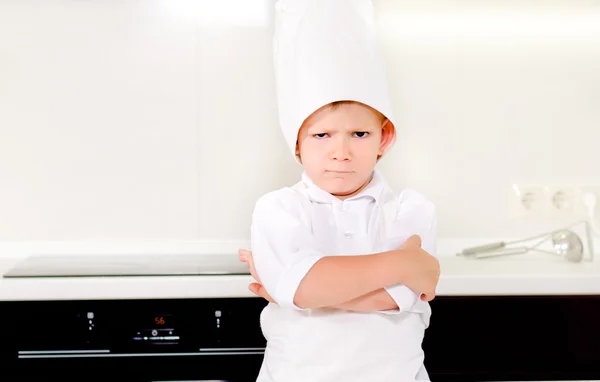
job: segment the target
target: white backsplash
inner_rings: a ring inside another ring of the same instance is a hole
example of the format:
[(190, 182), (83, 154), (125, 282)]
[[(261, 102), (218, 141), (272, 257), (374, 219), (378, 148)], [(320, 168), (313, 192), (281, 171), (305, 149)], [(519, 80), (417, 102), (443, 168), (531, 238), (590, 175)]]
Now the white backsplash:
[[(104, 1), (0, 1), (0, 240), (247, 240), (253, 202), (265, 191), (297, 182), (301, 169), (286, 149), (278, 127), (271, 59), (271, 1), (247, 0), (208, 2), (169, 0), (108, 2)], [(534, 222), (511, 219), (507, 195), (513, 183), (570, 184), (600, 184), (600, 70), (600, 3), (568, 0), (549, 2), (542, 0), (498, 2), (375, 0), (399, 131), (397, 145), (380, 167), (394, 187), (412, 186), (430, 197), (438, 206), (440, 238), (488, 238), (523, 236), (560, 226), (569, 219), (551, 218)]]

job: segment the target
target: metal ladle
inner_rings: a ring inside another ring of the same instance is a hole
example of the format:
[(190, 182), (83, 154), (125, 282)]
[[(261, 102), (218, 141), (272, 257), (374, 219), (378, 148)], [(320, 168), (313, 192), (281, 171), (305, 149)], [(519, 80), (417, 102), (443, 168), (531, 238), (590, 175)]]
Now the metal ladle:
[(555, 233), (552, 237), (552, 241), (554, 249), (554, 254), (564, 257), (570, 262), (581, 262), (583, 258), (584, 248), (581, 238), (573, 232), (568, 230), (564, 230)]
[[(474, 254), (476, 258), (485, 258), (512, 255), (523, 254), (532, 251), (537, 251), (559, 256), (564, 257), (567, 261), (576, 263), (582, 261), (584, 250), (582, 239), (574, 232), (566, 229), (551, 233), (551, 238), (554, 249), (554, 251), (550, 251), (536, 248), (547, 240), (546, 239), (532, 247), (524, 247), (510, 248), (499, 251), (489, 250)], [(486, 246), (482, 246), (478, 248), (486, 248)]]

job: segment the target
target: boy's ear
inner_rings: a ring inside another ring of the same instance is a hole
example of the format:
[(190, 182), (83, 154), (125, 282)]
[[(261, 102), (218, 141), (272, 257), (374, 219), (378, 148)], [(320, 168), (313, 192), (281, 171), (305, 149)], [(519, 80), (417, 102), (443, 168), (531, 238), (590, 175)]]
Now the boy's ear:
[(301, 164), (302, 162), (301, 163), (300, 151), (298, 141), (296, 141), (295, 154), (298, 159)]
[(381, 157), (386, 149), (393, 141), (395, 134), (395, 129), (393, 125), (389, 120), (390, 119), (385, 119), (382, 125), (382, 129), (381, 140), (378, 155), (379, 159)]

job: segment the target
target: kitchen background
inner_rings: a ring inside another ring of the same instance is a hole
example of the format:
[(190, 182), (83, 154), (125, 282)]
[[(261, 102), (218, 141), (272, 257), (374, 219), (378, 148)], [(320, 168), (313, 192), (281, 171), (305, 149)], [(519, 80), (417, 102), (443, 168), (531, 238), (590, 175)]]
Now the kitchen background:
[[(296, 183), (302, 171), (285, 147), (279, 130), (271, 58), (272, 14), (274, 0), (87, 0), (1, 0), (0, 5), (0, 241), (246, 241), (254, 201), (268, 190)], [(414, 187), (437, 203), (440, 240), (520, 237), (556, 228), (575, 219), (579, 209), (577, 194), (580, 186), (600, 190), (600, 2), (576, 0), (464, 1), (374, 0), (399, 131), (397, 145), (380, 167), (394, 188)], [(551, 202), (557, 191), (564, 198), (561, 211)], [(531, 212), (520, 206), (523, 197), (531, 202)]]

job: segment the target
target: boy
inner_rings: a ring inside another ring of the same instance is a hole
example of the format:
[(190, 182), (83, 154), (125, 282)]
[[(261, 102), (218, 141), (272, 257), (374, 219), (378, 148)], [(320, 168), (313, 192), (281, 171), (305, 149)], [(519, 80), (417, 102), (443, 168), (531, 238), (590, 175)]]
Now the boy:
[(241, 260), (246, 261), (257, 283), (251, 285), (251, 290), (272, 302), (261, 313), (261, 326), (268, 345), (257, 382), (351, 382), (355, 381), (398, 382), (428, 379), (423, 363), (422, 339), (431, 314), (428, 303), (434, 296), (439, 274), (439, 262), (429, 254), (435, 252), (436, 219), (434, 205), (414, 190), (405, 190), (397, 196), (374, 167), (394, 143), (396, 134), (381, 61), (377, 52), (371, 3), (367, 0), (295, 0), (278, 2), (274, 51), (280, 120), (286, 142), (304, 169), (301, 183), (266, 194), (257, 201), (253, 214), (251, 233), (252, 252), (240, 251)]

